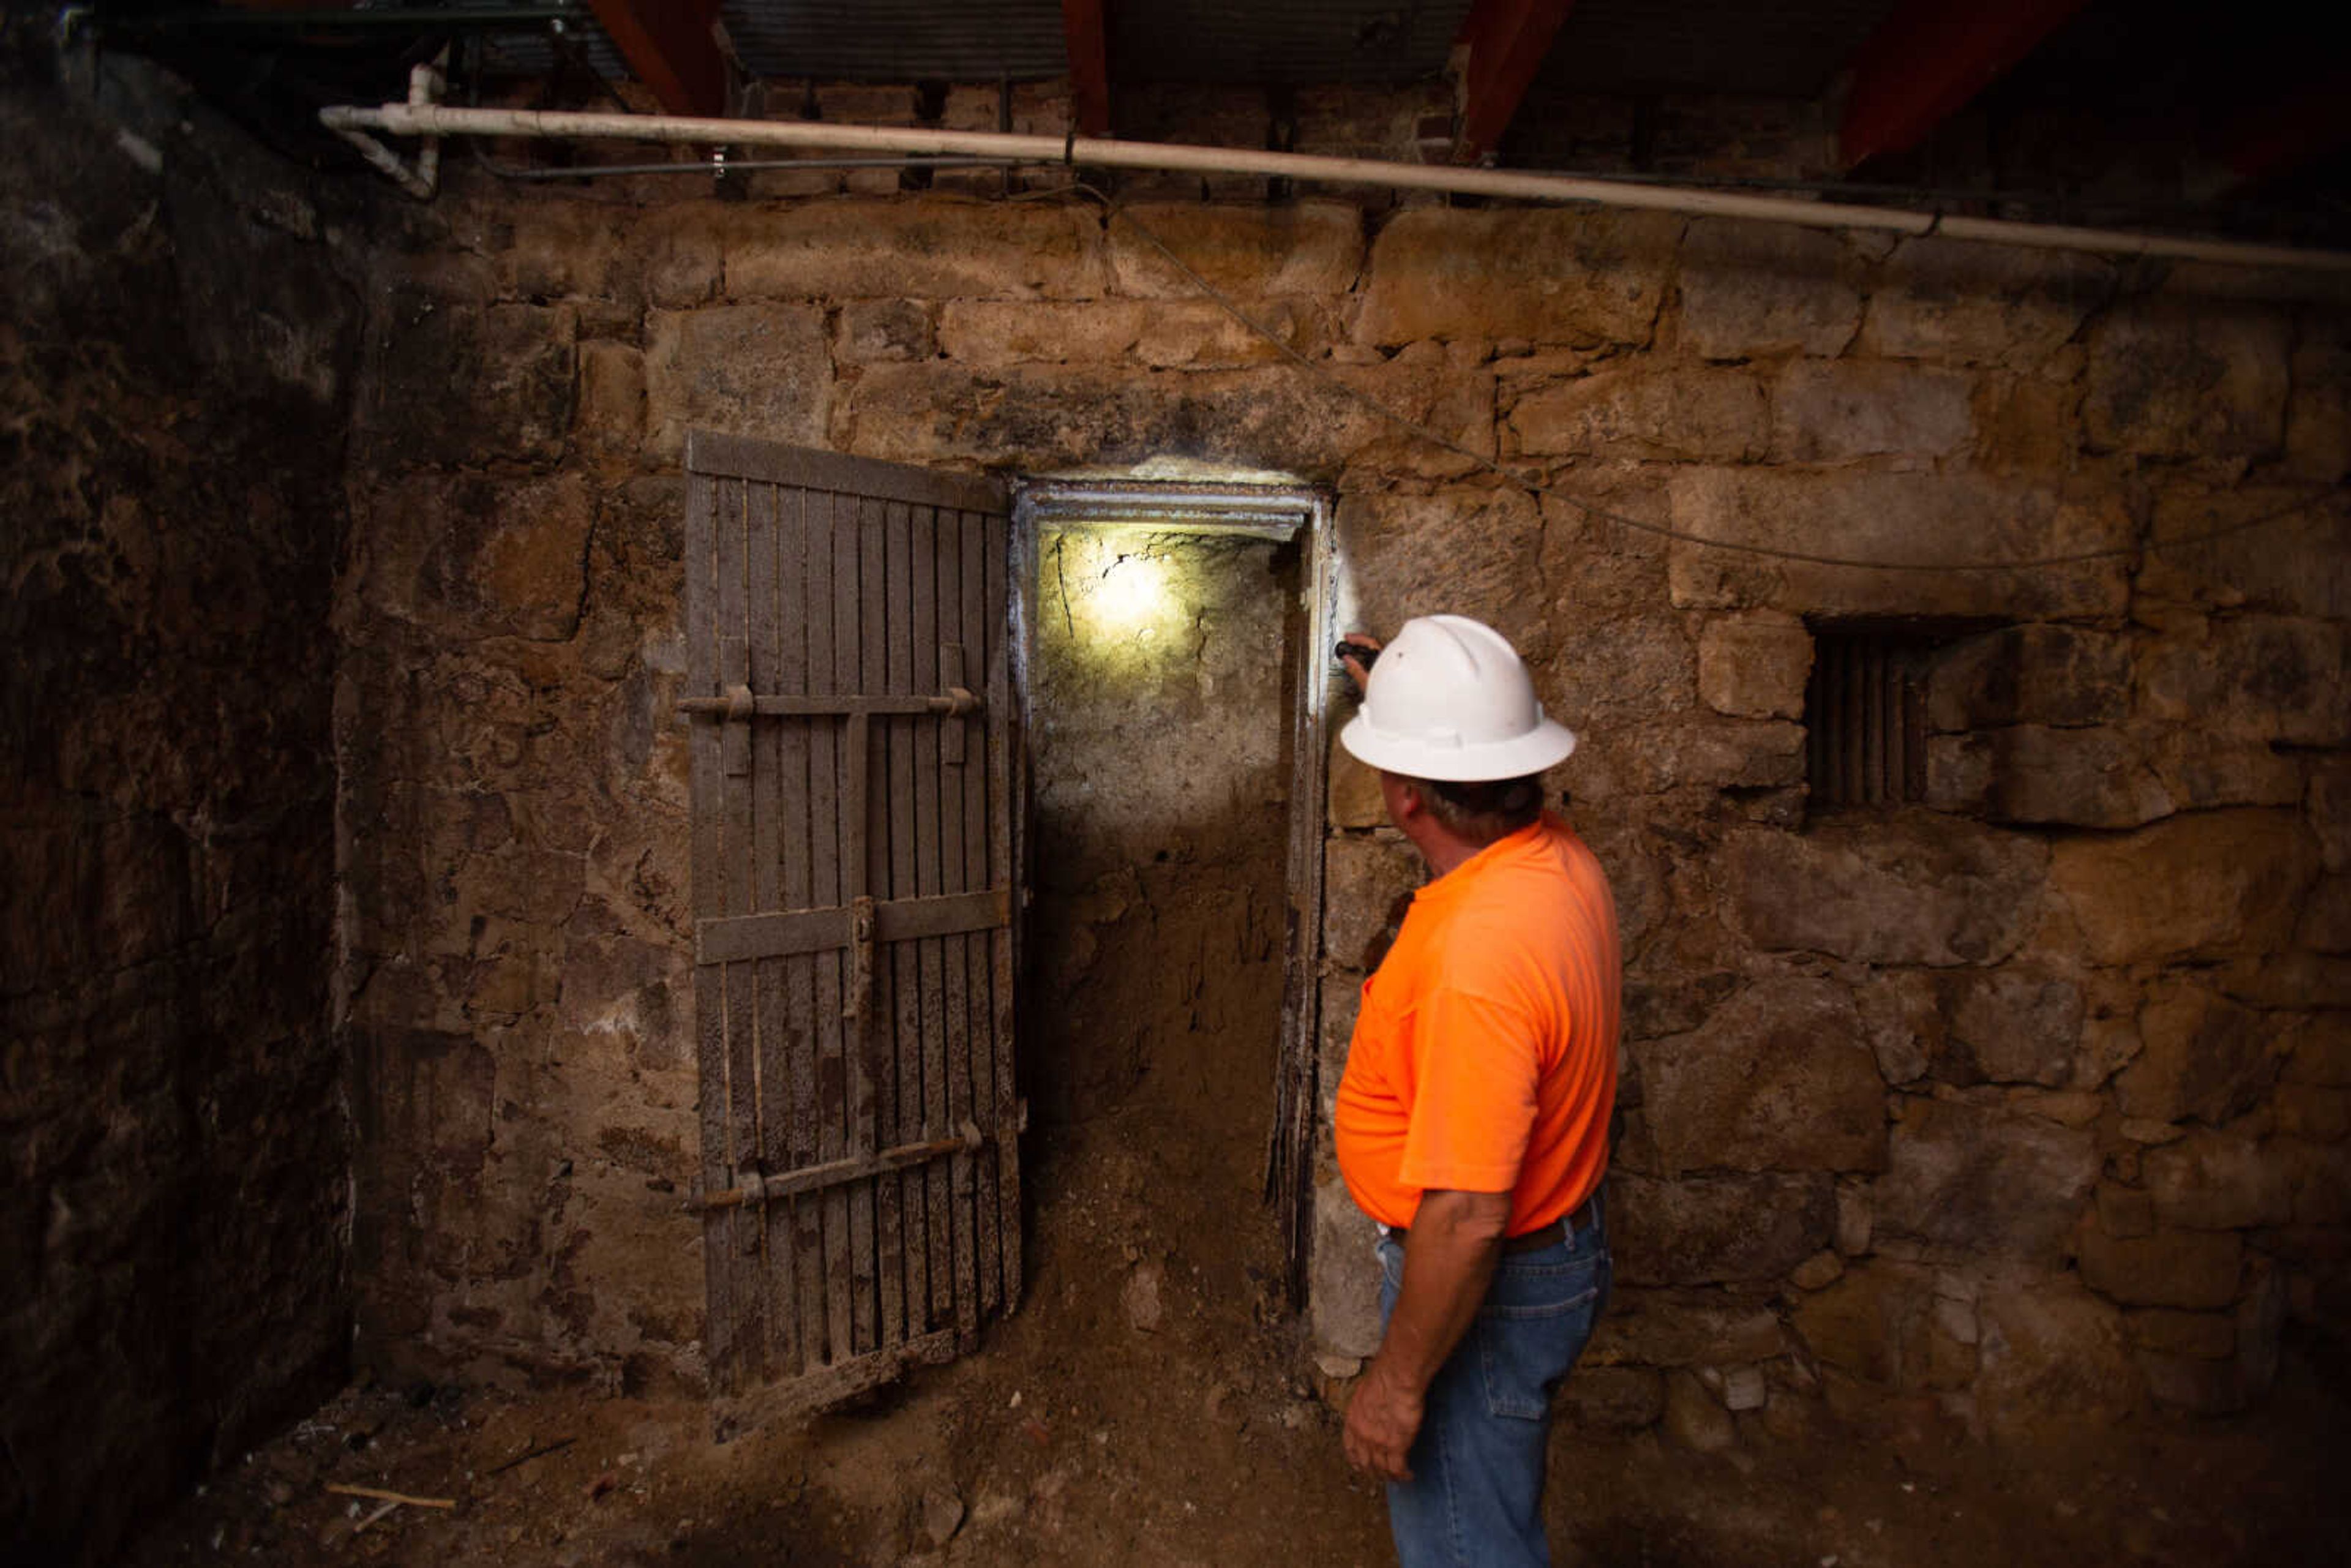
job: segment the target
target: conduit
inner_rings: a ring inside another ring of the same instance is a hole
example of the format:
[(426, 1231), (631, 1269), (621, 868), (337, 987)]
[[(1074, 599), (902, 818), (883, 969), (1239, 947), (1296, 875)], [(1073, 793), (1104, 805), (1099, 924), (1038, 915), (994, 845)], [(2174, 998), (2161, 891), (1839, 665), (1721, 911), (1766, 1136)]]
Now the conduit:
[(806, 148), (866, 153), (961, 155), (1006, 162), (1209, 174), (1242, 174), (1307, 182), (1364, 184), (1523, 201), (1583, 203), (1613, 207), (1902, 234), (2117, 256), (2142, 256), (2331, 272), (2351, 272), (2351, 253), (2018, 222), (1551, 174), (1201, 146), (916, 127), (855, 127), (821, 122), (444, 107), (414, 100), (375, 108), (329, 107), (319, 111), (324, 125), (358, 141), (370, 131), (428, 138), (464, 135), (551, 140), (632, 141), (707, 146)]

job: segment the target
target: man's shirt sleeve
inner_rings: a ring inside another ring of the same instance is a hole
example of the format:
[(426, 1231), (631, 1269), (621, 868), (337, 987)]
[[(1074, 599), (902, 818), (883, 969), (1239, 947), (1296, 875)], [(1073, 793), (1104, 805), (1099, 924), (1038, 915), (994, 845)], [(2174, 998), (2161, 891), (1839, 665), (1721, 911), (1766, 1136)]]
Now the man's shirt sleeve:
[(1417, 1083), (1397, 1176), (1407, 1187), (1493, 1193), (1514, 1191), (1535, 1118), (1540, 1062), (1536, 1035), (1521, 1010), (1487, 996), (1441, 987), (1422, 998), (1412, 1019), (1411, 1046)]

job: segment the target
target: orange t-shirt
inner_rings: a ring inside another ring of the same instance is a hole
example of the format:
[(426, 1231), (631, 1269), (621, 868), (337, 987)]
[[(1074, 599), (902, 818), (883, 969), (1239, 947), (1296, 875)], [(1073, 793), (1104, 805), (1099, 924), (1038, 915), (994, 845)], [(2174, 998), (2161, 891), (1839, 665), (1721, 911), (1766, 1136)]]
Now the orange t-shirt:
[(1596, 859), (1572, 829), (1551, 815), (1495, 842), (1417, 893), (1391, 952), (1366, 983), (1334, 1111), (1335, 1155), (1353, 1197), (1376, 1222), (1408, 1227), (1426, 1189), (1511, 1193), (1510, 1235), (1534, 1230), (1575, 1209), (1596, 1187), (1605, 1169), (1620, 1019), (1621, 960), (1614, 901)]

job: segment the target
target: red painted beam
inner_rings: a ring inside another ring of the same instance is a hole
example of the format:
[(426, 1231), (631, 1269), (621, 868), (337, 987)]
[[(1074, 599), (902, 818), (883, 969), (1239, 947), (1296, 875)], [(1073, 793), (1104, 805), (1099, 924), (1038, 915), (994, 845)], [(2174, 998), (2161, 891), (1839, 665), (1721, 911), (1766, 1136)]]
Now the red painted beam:
[(2085, 4), (2086, 0), (1906, 0), (1858, 49), (1852, 62), (1853, 80), (1840, 132), (1840, 149), (1844, 167), (1852, 168), (1873, 155), (1906, 151), (2022, 59)]
[(1575, 0), (1476, 0), (1455, 43), (1459, 122), (1450, 156), (1457, 164), (1474, 164), (1499, 145)]
[(1102, 0), (1062, 0), (1065, 43), (1078, 132), (1091, 138), (1108, 135), (1111, 122), (1105, 32)]
[(716, 21), (717, 0), (590, 0), (595, 16), (633, 73), (653, 91), (663, 110), (672, 114), (699, 117), (722, 117), (727, 112), (727, 66), (712, 30)]

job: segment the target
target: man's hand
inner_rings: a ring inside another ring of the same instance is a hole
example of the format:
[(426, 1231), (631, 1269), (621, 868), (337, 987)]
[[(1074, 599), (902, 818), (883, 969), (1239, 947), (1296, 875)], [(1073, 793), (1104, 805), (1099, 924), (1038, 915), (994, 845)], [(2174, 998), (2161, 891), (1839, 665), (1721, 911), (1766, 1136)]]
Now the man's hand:
[(1406, 1459), (1424, 1416), (1424, 1395), (1384, 1372), (1384, 1364), (1375, 1359), (1354, 1392), (1346, 1409), (1342, 1444), (1350, 1465), (1381, 1482), (1408, 1482), (1414, 1479)]
[(1363, 632), (1348, 632), (1339, 645), (1340, 661), (1353, 681), (1360, 696), (1366, 687), (1371, 663), (1383, 645), (1380, 640)]

